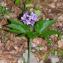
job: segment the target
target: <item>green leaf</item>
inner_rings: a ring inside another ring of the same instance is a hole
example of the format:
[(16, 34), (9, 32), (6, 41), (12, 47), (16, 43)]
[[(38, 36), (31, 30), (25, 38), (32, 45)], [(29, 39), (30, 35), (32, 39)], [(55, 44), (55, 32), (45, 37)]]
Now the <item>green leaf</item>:
[(34, 38), (38, 36), (38, 33), (29, 31), (27, 34), (28, 37), (30, 38)]
[(54, 22), (54, 20), (39, 20), (35, 25), (35, 31), (39, 33), (41, 33), (47, 29), (48, 29), (48, 27), (52, 25)]
[(30, 29), (23, 24), (24, 25), (22, 25), (10, 24), (6, 26), (9, 26), (7, 27), (15, 30), (17, 30), (22, 33), (27, 33), (29, 30)]
[(20, 34), (21, 32), (15, 29), (13, 29), (9, 28), (8, 31), (11, 31), (9, 32)]
[(23, 23), (17, 19), (10, 19), (8, 20), (9, 24), (11, 24), (20, 25), (27, 28), (28, 30), (29, 26)]
[(50, 40), (49, 39), (49, 38), (51, 35), (56, 34), (60, 35), (61, 33), (57, 30), (47, 30), (41, 33), (43, 34), (40, 34), (41, 36), (42, 37), (46, 40), (49, 46), (52, 45), (53, 42)]
[(20, 4), (20, 0), (15, 0), (15, 4), (18, 5)]
[(42, 37), (46, 38), (50, 38), (48, 37), (54, 34), (56, 34), (60, 35), (61, 33), (57, 30), (47, 30), (41, 33)]
[(9, 24), (12, 24), (19, 25), (25, 28), (25, 29), (29, 29), (29, 26), (23, 23), (17, 19), (10, 19), (8, 20)]
[(17, 19), (9, 19), (8, 21), (10, 25), (11, 23), (14, 24), (20, 25), (21, 24), (22, 26), (23, 23)]

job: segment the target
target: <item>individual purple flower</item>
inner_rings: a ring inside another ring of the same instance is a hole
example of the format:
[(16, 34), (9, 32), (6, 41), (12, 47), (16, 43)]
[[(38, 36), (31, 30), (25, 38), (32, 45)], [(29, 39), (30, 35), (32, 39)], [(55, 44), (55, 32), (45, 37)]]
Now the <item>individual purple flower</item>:
[(28, 25), (32, 25), (33, 26), (37, 20), (37, 16), (38, 17), (34, 12), (30, 12), (29, 14), (29, 12), (25, 12), (23, 16), (22, 18), (21, 16), (21, 19), (24, 23)]

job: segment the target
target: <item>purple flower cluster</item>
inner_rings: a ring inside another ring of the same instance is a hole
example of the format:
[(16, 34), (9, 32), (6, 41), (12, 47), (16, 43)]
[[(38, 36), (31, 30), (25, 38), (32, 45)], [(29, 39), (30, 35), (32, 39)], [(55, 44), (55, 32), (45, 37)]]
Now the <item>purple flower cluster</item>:
[(32, 27), (37, 20), (37, 16), (34, 12), (30, 12), (29, 14), (29, 12), (25, 12), (23, 16), (22, 18), (21, 16), (21, 19), (24, 23), (28, 25), (32, 25)]

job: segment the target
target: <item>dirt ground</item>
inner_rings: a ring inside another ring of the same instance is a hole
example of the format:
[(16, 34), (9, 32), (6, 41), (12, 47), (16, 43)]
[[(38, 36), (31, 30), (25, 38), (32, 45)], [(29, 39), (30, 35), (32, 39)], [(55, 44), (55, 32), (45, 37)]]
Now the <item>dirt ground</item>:
[[(1, 59), (0, 63), (24, 63), (22, 61), (24, 60), (20, 59), (24, 56), (23, 55), (27, 49), (27, 41), (28, 41), (26, 37), (20, 37), (14, 35), (16, 34), (12, 33), (11, 33), (7, 31), (6, 30), (5, 32), (6, 28), (7, 27), (3, 26), (7, 24), (7, 19), (10, 18), (18, 18), (22, 11), (20, 10), (22, 9), (24, 0), (20, 0), (20, 3), (17, 7), (14, 3), (13, 0), (0, 0), (0, 5), (4, 6), (8, 9), (11, 10), (9, 14), (10, 15), (3, 15), (5, 16), (0, 15), (0, 61)], [(61, 34), (61, 39), (57, 39), (59, 38), (56, 36), (52, 36), (51, 39), (54, 43), (53, 46), (54, 44), (53, 48), (55, 45), (55, 49), (59, 52), (60, 50), (61, 53), (58, 54), (61, 54), (62, 52), (63, 50), (63, 0), (39, 0), (35, 1), (37, 0), (32, 0), (32, 4), (40, 8), (41, 12), (42, 13), (40, 17), (44, 19), (46, 18), (47, 19), (53, 19), (57, 22), (52, 26), (52, 28), (57, 29), (60, 31), (61, 31), (62, 35)], [(32, 63), (43, 63), (40, 61), (44, 60), (44, 63), (53, 63), (51, 59), (47, 59), (48, 54), (50, 50), (48, 48), (47, 51), (44, 51), (40, 50), (42, 51), (38, 51), (34, 49), (32, 50), (33, 52), (31, 61), (33, 59), (37, 60)], [(58, 63), (63, 63), (63, 56), (62, 55), (57, 58), (57, 56), (55, 56), (56, 58), (54, 59), (59, 60)], [(46, 44), (44, 42), (46, 41), (44, 39), (43, 44)], [(46, 45), (43, 46), (47, 47), (47, 43)], [(50, 61), (50, 62), (47, 61), (51, 60)]]

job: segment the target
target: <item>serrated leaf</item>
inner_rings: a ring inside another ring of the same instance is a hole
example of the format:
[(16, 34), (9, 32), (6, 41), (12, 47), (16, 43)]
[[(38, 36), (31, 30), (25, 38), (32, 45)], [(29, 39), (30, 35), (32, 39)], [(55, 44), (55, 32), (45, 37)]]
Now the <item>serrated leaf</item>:
[(57, 30), (47, 30), (41, 33), (42, 37), (47, 38), (52, 35), (55, 34), (56, 34), (60, 35), (61, 33)]
[(19, 25), (22, 24), (20, 25), (24, 24), (17, 19), (10, 19), (8, 20), (9, 24), (13, 23), (11, 24), (17, 24)]
[(23, 23), (17, 19), (10, 19), (8, 20), (9, 24), (12, 24), (24, 26), (24, 27), (29, 28), (29, 26)]
[(29, 26), (23, 23), (17, 19), (10, 19), (8, 20), (9, 24), (15, 24), (16, 26), (19, 25), (28, 30), (29, 30)]
[(21, 32), (15, 29), (13, 29), (9, 28), (8, 31), (11, 31), (9, 32), (20, 34)]
[(9, 26), (7, 27), (15, 30), (17, 30), (22, 33), (27, 33), (29, 30), (30, 29), (23, 24), (24, 25), (22, 25), (10, 24), (6, 26)]
[(39, 33), (43, 33), (41, 32), (45, 31), (45, 29), (46, 29), (54, 23), (54, 20), (42, 20), (38, 21), (35, 25), (35, 31)]
[(45, 39), (50, 47), (51, 44), (52, 46), (52, 41), (50, 40), (49, 39), (50, 36), (54, 34), (56, 34), (60, 35), (61, 33), (57, 30), (47, 30), (43, 32), (42, 31), (41, 37), (45, 38)]

